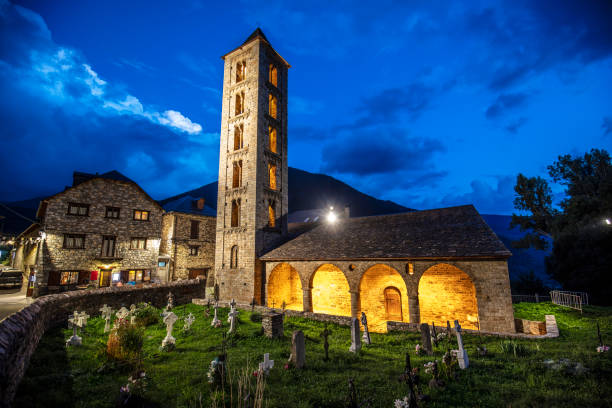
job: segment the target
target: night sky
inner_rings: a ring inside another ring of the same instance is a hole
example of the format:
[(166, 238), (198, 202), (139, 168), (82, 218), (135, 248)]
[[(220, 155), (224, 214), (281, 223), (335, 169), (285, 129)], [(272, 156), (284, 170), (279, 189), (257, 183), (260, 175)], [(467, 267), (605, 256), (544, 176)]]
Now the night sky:
[(511, 214), (514, 182), (517, 173), (546, 176), (546, 167), (561, 154), (582, 154), (592, 148), (612, 149), (612, 1), (550, 1), (462, 2), (326, 2), (154, 1), (0, 1), (0, 136), (2, 142), (0, 200), (11, 201), (55, 193), (71, 182), (72, 171), (103, 172), (116, 169), (133, 179), (155, 198), (164, 198), (211, 182), (217, 179), (223, 62), (219, 57), (240, 45), (259, 25), (275, 49), (292, 65), (289, 74), (289, 166), (329, 174), (366, 193), (418, 209), (473, 203), (481, 213)]

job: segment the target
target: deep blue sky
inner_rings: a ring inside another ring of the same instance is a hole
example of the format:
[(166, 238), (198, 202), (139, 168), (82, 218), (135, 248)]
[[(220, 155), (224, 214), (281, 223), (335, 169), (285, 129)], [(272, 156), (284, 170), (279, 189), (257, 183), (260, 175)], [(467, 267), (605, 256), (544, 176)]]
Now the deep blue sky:
[(0, 200), (17, 200), (55, 192), (70, 183), (72, 170), (100, 172), (116, 169), (131, 177), (155, 198), (163, 198), (214, 181), (217, 177), (223, 61), (219, 57), (237, 46), (259, 25), (277, 51), (291, 63), (289, 82), (289, 165), (309, 171), (327, 173), (369, 194), (420, 209), (472, 203), (483, 213), (511, 214), (515, 174), (542, 175), (559, 154), (582, 154), (592, 148), (612, 149), (612, 14), (610, 1), (568, 1), (436, 2), (426, 1), (326, 2), (116, 1), (0, 1), (0, 134), (2, 141)]

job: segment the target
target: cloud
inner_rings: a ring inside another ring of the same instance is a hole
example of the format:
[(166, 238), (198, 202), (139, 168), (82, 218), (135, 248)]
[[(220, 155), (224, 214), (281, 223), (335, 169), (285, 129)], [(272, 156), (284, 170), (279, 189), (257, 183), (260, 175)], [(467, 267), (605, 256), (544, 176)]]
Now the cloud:
[(603, 118), (601, 127), (603, 130), (603, 134), (607, 136), (608, 135), (611, 133), (612, 133), (612, 117), (607, 116)]
[(505, 114), (508, 110), (512, 110), (525, 104), (527, 98), (527, 94), (523, 93), (508, 93), (499, 95), (493, 103), (486, 110), (485, 114), (488, 119), (494, 119), (499, 117)]
[(311, 100), (297, 96), (292, 95), (288, 101), (288, 110), (291, 114), (304, 115), (314, 115), (320, 112), (324, 107), (322, 103), (318, 101)]
[(425, 110), (429, 107), (431, 100), (435, 93), (435, 89), (420, 82), (414, 82), (404, 87), (386, 89), (373, 96), (365, 98), (359, 110), (365, 114), (365, 118), (357, 123), (376, 122), (394, 120), (403, 115), (409, 116), (413, 119), (417, 117)]
[(521, 117), (510, 123), (505, 127), (507, 131), (513, 134), (519, 133), (518, 132), (518, 130), (527, 122), (527, 118), (523, 117)]

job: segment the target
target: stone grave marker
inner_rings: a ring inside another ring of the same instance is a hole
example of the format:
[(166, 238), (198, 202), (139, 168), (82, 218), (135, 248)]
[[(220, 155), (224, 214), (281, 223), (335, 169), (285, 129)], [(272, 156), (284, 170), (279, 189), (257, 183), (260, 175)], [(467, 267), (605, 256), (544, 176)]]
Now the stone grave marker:
[(135, 324), (136, 314), (137, 309), (136, 305), (132, 304), (130, 307), (130, 324)]
[(358, 319), (356, 318), (352, 318), (351, 325), (351, 345), (349, 349), (350, 352), (354, 352), (354, 353), (358, 352), (361, 348), (360, 328)]
[(185, 321), (183, 329), (184, 331), (188, 331), (191, 330), (191, 327), (195, 320), (195, 319), (194, 315), (190, 312), (186, 318), (184, 319)]
[(270, 360), (269, 357), (269, 353), (265, 353), (264, 356), (264, 361), (260, 363), (259, 364), (259, 371), (265, 374), (266, 375), (268, 375), (271, 368), (273, 368), (274, 364), (274, 360)]
[(74, 312), (68, 320), (70, 326), (72, 326), (73, 330), (73, 334), (66, 342), (66, 346), (77, 345), (81, 345), (82, 343), (82, 338), (78, 336), (77, 331), (77, 327), (79, 326), (80, 318), (79, 314), (76, 310)]
[(456, 350), (456, 353), (459, 366), (462, 370), (468, 368), (469, 364), (468, 356), (466, 351), (463, 346), (461, 331), (461, 327), (456, 319), (454, 322), (457, 339), (458, 345), (458, 350)]
[(421, 335), (422, 341), (422, 345), (427, 355), (432, 355), (433, 353), (432, 343), (430, 329), (428, 324), (426, 323), (421, 323), (420, 328)]
[(364, 332), (362, 337), (363, 341), (366, 345), (370, 345), (371, 343), (370, 334), (369, 332), (367, 319), (366, 315), (363, 311), (361, 314), (361, 324), (362, 324), (364, 328)]
[(219, 304), (215, 303), (214, 308), (214, 315), (213, 319), (211, 323), (211, 326), (216, 326), (220, 325), (221, 321), (218, 318), (218, 305)]
[(112, 316), (112, 308), (105, 304), (104, 304), (102, 308), (99, 310), (102, 312), (102, 316), (105, 320), (104, 334), (110, 331), (110, 323)]
[(293, 331), (292, 338), (292, 345), (291, 354), (289, 360), (296, 368), (300, 369), (304, 367), (305, 363), (305, 340), (303, 332), (301, 330)]
[(264, 335), (269, 338), (282, 338), (284, 335), (283, 317), (282, 314), (271, 312), (262, 316), (262, 327), (264, 331)]
[(78, 325), (81, 329), (87, 325), (88, 318), (91, 317), (84, 311), (78, 315)]
[(230, 327), (228, 333), (229, 334), (234, 333), (236, 329), (236, 325), (238, 313), (238, 311), (234, 309), (233, 309), (229, 312), (228, 316)]
[(168, 297), (167, 295), (168, 301), (167, 305), (165, 309), (167, 312), (171, 311), (174, 306), (174, 297), (172, 293), (173, 292), (169, 292)]
[(431, 332), (432, 336), (432, 340), (433, 344), (437, 347), (438, 343), (437, 333), (436, 329), (435, 322), (432, 321)]
[(236, 309), (236, 303), (234, 299), (233, 299), (229, 302), (230, 312), (228, 313), (228, 317), (227, 322), (230, 323), (231, 318), (230, 313), (235, 311)]
[(324, 340), (324, 348), (325, 354), (324, 361), (329, 361), (329, 357), (328, 352), (329, 349), (328, 336), (332, 333), (328, 330), (327, 325), (326, 325), (323, 331), (320, 335)]
[(162, 342), (162, 347), (166, 347), (168, 345), (174, 345), (176, 341), (172, 334), (173, 327), (178, 318), (173, 312), (169, 312), (164, 318), (163, 321), (166, 325), (167, 334), (166, 335)]
[[(126, 319), (129, 314), (129, 310), (127, 308), (123, 307), (116, 312), (116, 316), (119, 320), (123, 320)], [(117, 320), (116, 323), (118, 323)]]

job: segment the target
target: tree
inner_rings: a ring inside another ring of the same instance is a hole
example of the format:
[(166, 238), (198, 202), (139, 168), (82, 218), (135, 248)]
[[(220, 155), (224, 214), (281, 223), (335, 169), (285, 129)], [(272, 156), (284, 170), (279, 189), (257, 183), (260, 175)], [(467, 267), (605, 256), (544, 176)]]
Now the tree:
[(523, 238), (513, 243), (515, 247), (545, 249), (552, 240), (552, 253), (547, 259), (547, 273), (569, 290), (588, 291), (595, 301), (609, 303), (608, 288), (610, 262), (612, 262), (612, 227), (605, 222), (612, 218), (612, 165), (608, 151), (593, 149), (582, 157), (560, 156), (548, 169), (549, 176), (554, 183), (565, 186), (565, 197), (559, 204), (559, 210), (553, 207), (552, 193), (547, 181), (540, 177), (527, 177), (519, 173), (515, 189), (516, 195), (513, 206), (523, 214), (513, 214), (511, 226), (519, 226), (521, 230), (527, 232)]

